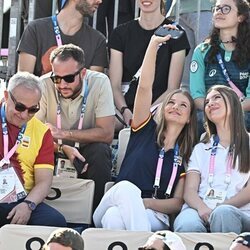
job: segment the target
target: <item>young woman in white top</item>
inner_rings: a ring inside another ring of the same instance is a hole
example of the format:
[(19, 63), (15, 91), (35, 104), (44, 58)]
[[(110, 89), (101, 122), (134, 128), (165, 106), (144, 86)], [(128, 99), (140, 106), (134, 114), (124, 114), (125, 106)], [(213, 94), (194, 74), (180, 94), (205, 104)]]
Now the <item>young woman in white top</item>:
[[(250, 231), (250, 158), (249, 135), (246, 130), (244, 123), (243, 113), (241, 104), (237, 95), (231, 88), (222, 85), (218, 85), (210, 88), (205, 99), (205, 110), (206, 132), (204, 139), (199, 144), (195, 146), (191, 156), (187, 172), (184, 195), (185, 203), (181, 212), (177, 217), (174, 224), (175, 231), (184, 232), (206, 232), (210, 230), (212, 232), (231, 232), (240, 233), (243, 231)], [(209, 195), (213, 189), (213, 196)]]

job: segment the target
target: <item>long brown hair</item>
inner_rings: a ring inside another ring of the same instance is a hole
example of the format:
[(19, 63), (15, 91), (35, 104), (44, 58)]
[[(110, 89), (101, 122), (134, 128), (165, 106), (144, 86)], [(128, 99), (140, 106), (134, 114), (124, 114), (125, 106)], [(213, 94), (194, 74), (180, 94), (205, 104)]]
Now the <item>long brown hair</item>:
[[(242, 107), (238, 97), (234, 91), (229, 87), (221, 85), (215, 85), (208, 90), (207, 94), (213, 90), (218, 91), (221, 95), (224, 101), (226, 108), (226, 116), (229, 116), (229, 124), (231, 132), (230, 144), (230, 148), (234, 149), (233, 166), (235, 167), (237, 156), (239, 163), (239, 167), (238, 168), (240, 172), (245, 173), (249, 172), (250, 168), (250, 152), (249, 139), (249, 135), (246, 129), (244, 121), (244, 116)], [(202, 142), (207, 143), (209, 142), (210, 138), (213, 134), (217, 134), (216, 125), (211, 121), (210, 121), (205, 113), (204, 115), (206, 132), (205, 136)], [(230, 108), (230, 114), (227, 113)]]
[(179, 146), (180, 150), (180, 154), (183, 158), (183, 162), (187, 164), (189, 160), (193, 147), (196, 144), (197, 140), (197, 129), (196, 111), (193, 99), (187, 91), (184, 91), (180, 89), (178, 89), (169, 93), (166, 97), (160, 109), (157, 114), (157, 126), (156, 130), (157, 136), (157, 144), (161, 147), (165, 146), (164, 145), (164, 141), (165, 137), (164, 133), (167, 128), (167, 122), (165, 119), (165, 112), (164, 110), (166, 105), (172, 97), (174, 95), (178, 93), (180, 93), (187, 97), (190, 103), (190, 116), (189, 123), (185, 124), (185, 125), (182, 130), (177, 139), (177, 142)]

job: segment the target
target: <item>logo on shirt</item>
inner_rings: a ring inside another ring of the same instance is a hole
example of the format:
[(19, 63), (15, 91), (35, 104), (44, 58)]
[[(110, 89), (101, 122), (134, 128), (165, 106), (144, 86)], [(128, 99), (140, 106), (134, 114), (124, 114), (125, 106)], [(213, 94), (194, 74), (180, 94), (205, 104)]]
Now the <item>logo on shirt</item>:
[(209, 77), (213, 77), (216, 73), (216, 69), (212, 69), (209, 73)]
[(190, 64), (190, 70), (193, 74), (194, 73), (198, 70), (198, 63), (196, 61), (192, 61)]
[(30, 142), (30, 137), (28, 136), (24, 136), (22, 140), (22, 144), (21, 142), (22, 147), (29, 148)]
[(247, 79), (249, 76), (249, 72), (240, 72), (240, 77), (239, 75), (240, 80)]

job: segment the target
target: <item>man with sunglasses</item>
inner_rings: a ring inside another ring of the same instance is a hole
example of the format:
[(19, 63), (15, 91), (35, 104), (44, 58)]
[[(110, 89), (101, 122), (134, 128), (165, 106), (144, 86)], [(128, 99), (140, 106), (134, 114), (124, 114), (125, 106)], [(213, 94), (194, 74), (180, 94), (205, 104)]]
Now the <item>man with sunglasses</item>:
[(51, 71), (51, 66), (49, 60), (49, 55), (54, 48), (63, 44), (73, 43), (81, 47), (86, 52), (86, 68), (98, 71), (103, 72), (104, 68), (108, 66), (106, 43), (106, 38), (99, 32), (91, 27), (84, 21), (86, 16), (92, 16), (102, 2), (102, 0), (63, 0), (61, 3), (61, 9), (57, 16), (47, 17), (35, 20), (29, 23), (23, 33), (19, 44), (17, 50), (19, 54), (18, 65), (18, 71), (27, 71), (36, 75), (39, 76)]
[(105, 74), (85, 69), (85, 60), (83, 50), (79, 47), (72, 44), (67, 44), (59, 47), (52, 51), (50, 58), (52, 68), (52, 72), (43, 77), (43, 88), (44, 90), (40, 105), (41, 105), (40, 111), (36, 114), (37, 118), (44, 122), (48, 123), (54, 138), (55, 148), (55, 152), (63, 152), (68, 159), (73, 163), (82, 161), (82, 167), (88, 163), (87, 171), (83, 174), (78, 171), (78, 177), (92, 179), (95, 181), (95, 185), (94, 208), (98, 205), (103, 195), (105, 183), (109, 181), (111, 176), (111, 153), (109, 145), (112, 142), (114, 133), (114, 114), (115, 114), (112, 91), (109, 79)]
[(250, 233), (248, 232), (244, 232), (246, 233), (242, 233), (237, 236), (233, 241), (230, 247), (230, 250), (249, 250), (250, 248)]
[(53, 140), (50, 130), (33, 115), (41, 108), (39, 103), (42, 93), (39, 78), (26, 72), (16, 74), (9, 80), (8, 90), (4, 91), (4, 99), (0, 105), (1, 122), (0, 131), (0, 183), (5, 179), (6, 183), (4, 186), (0, 184), (0, 222), (0, 227), (6, 224), (19, 224), (40, 225), (55, 226), (62, 227), (67, 225), (65, 219), (58, 211), (42, 202), (48, 194), (52, 181), (54, 165)]

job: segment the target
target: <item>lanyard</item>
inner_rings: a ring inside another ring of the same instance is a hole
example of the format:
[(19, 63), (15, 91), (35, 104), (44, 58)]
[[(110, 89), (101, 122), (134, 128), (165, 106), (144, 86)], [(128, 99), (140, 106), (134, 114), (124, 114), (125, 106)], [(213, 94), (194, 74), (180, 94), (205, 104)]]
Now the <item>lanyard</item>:
[(231, 88), (232, 88), (239, 98), (241, 102), (244, 101), (245, 97), (244, 95), (239, 89), (231, 80), (229, 76), (226, 68), (223, 61), (222, 57), (220, 53), (216, 54), (217, 60), (222, 70), (222, 72), (224, 76)]
[[(218, 135), (214, 136), (214, 142), (211, 151), (209, 166), (209, 171), (208, 184), (209, 184), (211, 188), (211, 186), (213, 182), (214, 177), (215, 159), (217, 151), (219, 141), (219, 137), (217, 136)], [(227, 159), (227, 166), (225, 180), (223, 181), (227, 184), (227, 188), (230, 183), (231, 181), (231, 175), (233, 156), (233, 150), (231, 149), (229, 149), (229, 151)]]
[(54, 31), (57, 44), (57, 46), (61, 46), (63, 44), (62, 41), (60, 32), (60, 28), (59, 28), (56, 15), (54, 15), (50, 18), (52, 18), (53, 27)]
[[(88, 93), (88, 84), (86, 79), (84, 79), (84, 86), (85, 90), (84, 91), (84, 95), (83, 97), (81, 110), (80, 117), (78, 125), (78, 130), (81, 130), (83, 125), (84, 116), (86, 109), (86, 105)], [(59, 95), (58, 93), (58, 97), (57, 114), (57, 128), (60, 129), (62, 128), (61, 123), (61, 105)], [(79, 142), (75, 142), (75, 147), (78, 148), (79, 148)], [(60, 145), (62, 144), (62, 140), (60, 139), (58, 139), (58, 144)]]
[[(174, 159), (172, 172), (170, 180), (165, 193), (166, 197), (169, 197), (171, 193), (174, 183), (177, 173), (179, 163), (179, 147), (177, 143), (174, 148)], [(162, 148), (159, 153), (157, 165), (155, 178), (153, 188), (155, 189), (153, 197), (156, 198), (157, 196), (157, 191), (160, 186), (160, 180), (163, 163), (165, 151), (164, 148)]]
[(6, 118), (5, 107), (5, 103), (3, 103), (1, 108), (1, 112), (2, 130), (3, 137), (4, 151), (4, 157), (0, 162), (0, 168), (2, 168), (5, 164), (9, 164), (10, 162), (9, 160), (15, 152), (18, 146), (21, 142), (23, 138), (24, 133), (26, 129), (26, 124), (24, 124), (18, 134), (17, 139), (15, 144), (9, 152), (8, 150), (9, 142), (7, 125)]

